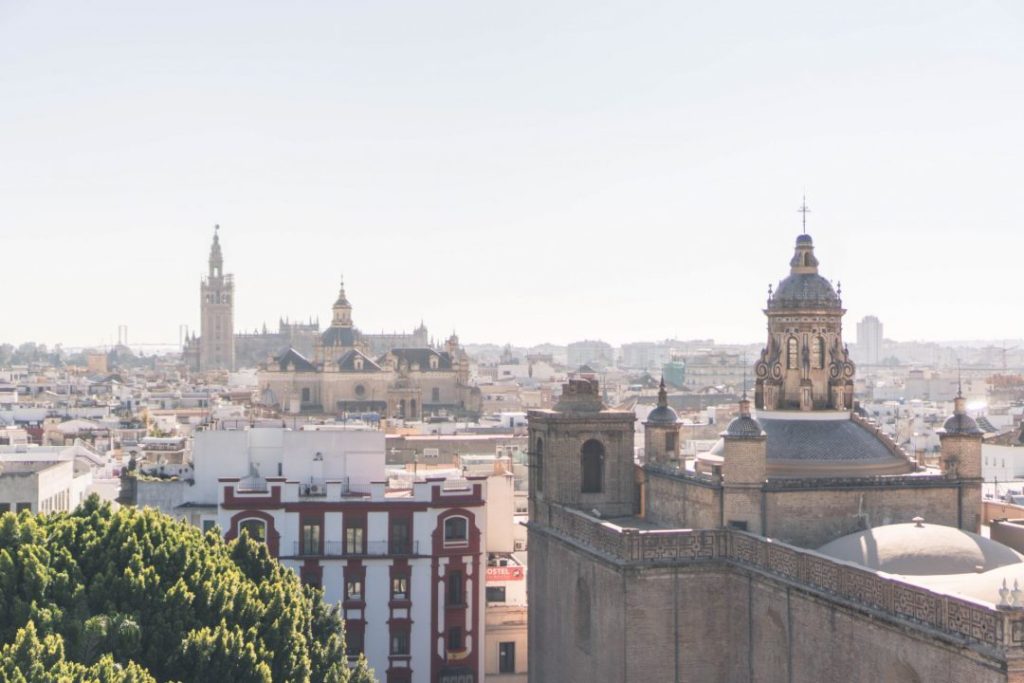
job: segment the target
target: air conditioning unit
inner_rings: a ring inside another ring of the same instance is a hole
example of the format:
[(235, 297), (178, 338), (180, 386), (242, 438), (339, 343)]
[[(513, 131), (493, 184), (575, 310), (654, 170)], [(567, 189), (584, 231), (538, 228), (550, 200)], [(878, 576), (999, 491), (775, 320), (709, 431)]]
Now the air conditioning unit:
[(439, 456), (439, 448), (423, 448), (423, 455), (425, 459), (434, 459), (436, 460)]

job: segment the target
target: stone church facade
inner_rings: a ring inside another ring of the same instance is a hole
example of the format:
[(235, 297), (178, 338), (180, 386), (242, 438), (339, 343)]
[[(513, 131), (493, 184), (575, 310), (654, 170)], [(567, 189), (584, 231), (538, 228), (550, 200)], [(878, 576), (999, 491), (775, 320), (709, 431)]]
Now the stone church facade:
[[(266, 360), (257, 373), (262, 403), (276, 406), (287, 412), (337, 415), (344, 413), (374, 413), (384, 418), (418, 420), (436, 416), (477, 417), (481, 408), (481, 391), (470, 383), (470, 359), (453, 333), (440, 349), (429, 345), (391, 348), (382, 354), (373, 354), (373, 348), (381, 342), (373, 334), (369, 340), (354, 325), (351, 307), (343, 283), (332, 309), (332, 324), (321, 334), (310, 359), (292, 347)], [(427, 330), (421, 325), (410, 341), (417, 343)]]
[[(530, 681), (630, 682), (635, 681), (894, 681), (1024, 681), (1024, 609), (997, 604), (1000, 572), (1024, 571), (1024, 557), (1011, 557), (1009, 566), (973, 566), (942, 583), (922, 571), (872, 564), (871, 556), (900, 552), (900, 545), (871, 548), (872, 530), (893, 529), (922, 538), (919, 561), (942, 561), (946, 550), (934, 539), (952, 534), (972, 547), (999, 545), (976, 535), (981, 521), (981, 434), (959, 398), (942, 434), (942, 471), (922, 470), (855, 411), (851, 393), (853, 369), (842, 343), (842, 310), (838, 294), (818, 273), (810, 236), (799, 236), (789, 278), (780, 283), (767, 307), (769, 342), (758, 364), (757, 414), (747, 399), (700, 470), (686, 469), (679, 457), (680, 422), (663, 395), (644, 424), (645, 461), (639, 466), (634, 459), (633, 413), (604, 407), (596, 378), (584, 375), (570, 379), (555, 409), (530, 411), (529, 638)], [(853, 534), (865, 535), (868, 558), (857, 562), (828, 553), (826, 544)]]

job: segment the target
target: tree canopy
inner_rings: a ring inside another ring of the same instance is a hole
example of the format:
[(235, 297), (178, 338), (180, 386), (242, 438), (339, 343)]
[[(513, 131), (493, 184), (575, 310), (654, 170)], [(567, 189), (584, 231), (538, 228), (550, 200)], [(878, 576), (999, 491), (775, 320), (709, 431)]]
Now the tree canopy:
[(155, 511), (125, 508), (115, 512), (93, 496), (74, 512), (35, 516), (28, 512), (0, 514), (0, 683), (145, 683), (160, 681), (268, 683), (272, 681), (369, 683), (374, 679), (363, 658), (351, 672), (346, 662), (343, 626), (337, 608), (323, 603), (321, 591), (303, 587), (295, 574), (270, 556), (265, 546), (245, 535), (227, 544), (212, 531), (207, 533)]

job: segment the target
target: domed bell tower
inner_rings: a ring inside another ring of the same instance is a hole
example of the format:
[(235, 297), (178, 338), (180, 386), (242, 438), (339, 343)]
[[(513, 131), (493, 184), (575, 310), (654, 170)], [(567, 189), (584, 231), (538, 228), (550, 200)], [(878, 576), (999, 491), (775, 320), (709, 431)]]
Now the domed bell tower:
[(755, 402), (758, 408), (769, 411), (782, 410), (851, 410), (853, 406), (853, 379), (855, 368), (842, 337), (842, 319), (844, 314), (840, 294), (819, 272), (812, 238), (806, 233), (797, 238), (789, 276), (780, 282), (774, 292), (770, 287), (767, 306), (764, 312), (768, 319), (768, 342), (755, 366), (756, 384)]
[(528, 417), (530, 478), (529, 487), (531, 520), (546, 520), (546, 506), (552, 503), (576, 508), (601, 517), (629, 516), (635, 512), (636, 482), (634, 459), (634, 413), (630, 411), (608, 409), (602, 402), (597, 379), (585, 375), (569, 379), (556, 406), (550, 410), (530, 410)]
[(943, 472), (949, 479), (959, 479), (961, 482), (958, 499), (958, 519), (960, 528), (977, 533), (980, 529), (982, 498), (982, 453), (983, 433), (974, 419), (967, 414), (966, 400), (959, 390), (954, 402), (954, 413), (946, 419), (942, 428), (937, 430), (940, 440), (940, 459)]
[(681, 423), (676, 412), (668, 404), (666, 385), (662, 377), (659, 389), (657, 407), (649, 413), (647, 419), (644, 423), (644, 444), (645, 464), (659, 466), (678, 466), (680, 461), (680, 433)]

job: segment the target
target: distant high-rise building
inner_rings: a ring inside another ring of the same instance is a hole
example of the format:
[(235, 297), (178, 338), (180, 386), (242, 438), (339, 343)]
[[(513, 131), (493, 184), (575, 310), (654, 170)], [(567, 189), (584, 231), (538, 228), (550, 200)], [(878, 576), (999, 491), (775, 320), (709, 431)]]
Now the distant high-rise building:
[(883, 337), (883, 325), (877, 317), (872, 315), (864, 317), (861, 322), (857, 323), (857, 340), (858, 354), (865, 365), (876, 365), (880, 363)]
[(585, 340), (571, 343), (567, 346), (567, 361), (569, 368), (576, 369), (585, 364), (595, 370), (602, 370), (614, 365), (614, 351), (609, 343), (597, 340)]
[(235, 361), (233, 319), (233, 276), (223, 274), (223, 259), (219, 239), (219, 226), (215, 226), (215, 230), (208, 263), (209, 267), (208, 273), (201, 283), (201, 334), (199, 342), (199, 370), (204, 371), (218, 369), (233, 370)]

